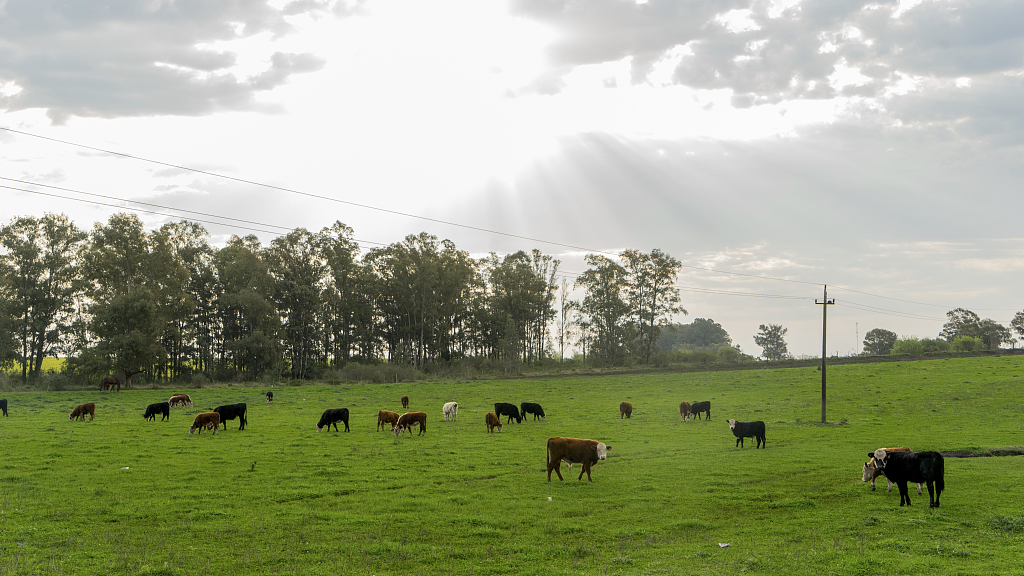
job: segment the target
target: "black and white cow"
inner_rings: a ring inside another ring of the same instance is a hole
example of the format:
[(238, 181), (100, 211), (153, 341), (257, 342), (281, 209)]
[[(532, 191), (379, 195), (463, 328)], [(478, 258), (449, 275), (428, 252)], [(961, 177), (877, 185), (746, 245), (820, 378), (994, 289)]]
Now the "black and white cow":
[(243, 431), (247, 422), (246, 416), (247, 406), (245, 403), (236, 403), (238, 404), (222, 405), (212, 410), (220, 415), (220, 421), (226, 431), (226, 421), (238, 418), (240, 421), (239, 431)]
[(272, 391), (267, 391), (265, 394), (268, 404), (273, 402), (274, 395)]
[(170, 410), (169, 402), (161, 402), (159, 403), (155, 403), (148, 405), (145, 411), (144, 418), (146, 421), (155, 420), (157, 415), (162, 415), (161, 421), (168, 419)]
[(939, 500), (941, 493), (944, 489), (944, 459), (940, 453), (932, 451), (908, 452), (888, 452), (883, 449), (879, 449), (868, 455), (874, 458), (877, 467), (884, 473), (888, 480), (894, 483), (898, 486), (901, 498), (900, 506), (911, 505), (910, 497), (908, 489), (908, 482), (926, 483), (929, 493), (930, 508), (939, 508)]
[(6, 399), (0, 399), (0, 409), (2, 409), (2, 412), (5, 417), (9, 416), (8, 415), (8, 400)]
[(701, 402), (695, 402), (691, 403), (691, 417), (695, 416), (701, 419), (700, 413), (706, 413), (707, 419), (710, 420), (711, 401), (703, 401)]
[(339, 431), (336, 424), (339, 420), (344, 423), (346, 433), (350, 431), (349, 424), (349, 412), (348, 408), (340, 408), (336, 409), (329, 409), (325, 410), (317, 424), (317, 431), (320, 433), (325, 426), (329, 429), (333, 424), (335, 431)]
[(520, 406), (522, 418), (526, 418), (527, 414), (533, 414), (535, 421), (538, 417), (542, 420), (546, 419), (544, 411), (540, 404), (527, 402), (523, 402)]
[(756, 438), (757, 442), (756, 448), (766, 447), (766, 441), (765, 437), (766, 431), (766, 427), (764, 421), (740, 422), (730, 418), (727, 422), (736, 439), (736, 446), (742, 448), (744, 437)]
[(509, 403), (499, 403), (494, 403), (495, 413), (499, 418), (507, 415), (508, 419), (506, 423), (510, 423), (513, 418), (515, 419), (517, 423), (522, 423), (522, 418), (517, 407), (513, 404)]

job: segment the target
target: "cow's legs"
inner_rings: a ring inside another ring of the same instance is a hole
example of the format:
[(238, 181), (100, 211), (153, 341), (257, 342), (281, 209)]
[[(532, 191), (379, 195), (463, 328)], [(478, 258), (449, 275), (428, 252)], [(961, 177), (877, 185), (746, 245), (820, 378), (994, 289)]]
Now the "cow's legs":
[[(933, 481), (928, 481), (927, 484), (929, 495), (930, 508), (935, 508), (939, 507), (939, 503), (938, 496), (934, 494), (934, 485)], [(939, 491), (939, 496), (941, 493)]]
[(911, 505), (908, 486), (906, 481), (898, 481), (897, 484), (901, 497), (901, 501), (900, 506), (904, 506), (904, 501), (907, 506)]

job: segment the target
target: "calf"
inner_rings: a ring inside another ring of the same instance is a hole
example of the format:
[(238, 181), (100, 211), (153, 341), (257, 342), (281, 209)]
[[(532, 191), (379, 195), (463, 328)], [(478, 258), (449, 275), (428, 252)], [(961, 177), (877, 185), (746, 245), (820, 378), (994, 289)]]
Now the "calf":
[(6, 418), (8, 415), (8, 403), (7, 399), (0, 399), (0, 411), (1, 409), (3, 414)]
[(196, 415), (192, 424), (189, 429), (189, 434), (191, 435), (198, 429), (200, 434), (204, 428), (213, 430), (213, 434), (217, 434), (221, 420), (220, 419), (220, 414), (216, 412), (207, 412), (205, 413), (200, 413)]
[[(871, 490), (875, 491), (875, 479), (880, 476), (884, 476), (883, 472), (877, 465), (873, 456), (864, 465), (862, 471), (862, 481), (871, 483)], [(882, 448), (887, 452), (912, 452), (911, 448), (907, 447), (893, 447), (889, 448)], [(893, 483), (887, 479), (887, 492), (891, 492)], [(917, 489), (918, 495), (922, 495), (922, 484), (917, 482)]]
[(688, 402), (681, 402), (679, 406), (680, 417), (682, 422), (686, 422), (690, 420), (691, 416), (691, 404)]
[(710, 401), (703, 401), (701, 402), (695, 402), (691, 403), (691, 414), (696, 415), (700, 419), (701, 419), (700, 415), (702, 412), (706, 413), (707, 419), (710, 420), (710, 411), (711, 405)]
[(544, 411), (540, 404), (534, 403), (524, 402), (520, 404), (521, 416), (525, 419), (528, 413), (533, 415), (535, 421), (538, 417), (542, 420), (546, 419)]
[(726, 420), (736, 439), (736, 447), (743, 447), (743, 441), (745, 437), (756, 438), (757, 442), (756, 448), (762, 447), (766, 448), (765, 431), (765, 424), (763, 421), (745, 422), (739, 422), (733, 419)]
[(175, 394), (170, 397), (168, 402), (170, 406), (174, 406), (179, 405), (183, 407), (192, 407), (193, 404), (188, 394)]
[(625, 418), (631, 418), (631, 414), (633, 409), (632, 404), (628, 402), (622, 402), (619, 407), (620, 409), (620, 419)]
[(411, 437), (411, 426), (419, 426), (420, 428), (418, 435), (424, 435), (426, 427), (426, 412), (409, 412), (400, 416), (394, 430), (396, 438), (400, 433), (404, 435), (404, 433), (407, 428)]
[(90, 421), (94, 420), (95, 412), (95, 404), (90, 402), (91, 403), (84, 403), (79, 405), (74, 408), (70, 415), (70, 421), (74, 421), (80, 418), (84, 422), (86, 414), (90, 416)]
[(552, 469), (556, 472), (560, 481), (564, 481), (560, 471), (560, 462), (565, 459), (568, 463), (581, 463), (583, 468), (577, 480), (581, 480), (584, 473), (588, 475), (588, 481), (592, 482), (590, 469), (592, 465), (607, 458), (607, 452), (611, 447), (595, 440), (559, 437), (552, 437), (547, 439), (547, 479), (550, 483)]
[(403, 408), (403, 409), (407, 409), (409, 405), (409, 400), (408, 396), (402, 396), (400, 400), (401, 400), (401, 404)]
[(445, 421), (455, 421), (457, 416), (458, 408), (458, 404), (455, 402), (448, 402), (443, 405), (443, 415)]
[(517, 423), (522, 423), (522, 418), (517, 407), (513, 404), (509, 403), (499, 403), (494, 403), (494, 412), (499, 418), (506, 415), (508, 419), (506, 423), (510, 423), (513, 418), (515, 419)]
[(155, 420), (157, 415), (162, 415), (161, 421), (169, 418), (170, 407), (168, 402), (162, 402), (160, 403), (155, 403), (148, 405), (145, 411), (144, 418), (146, 421)]
[(245, 403), (238, 403), (236, 404), (224, 405), (216, 407), (213, 411), (220, 414), (220, 422), (224, 425), (226, 431), (226, 421), (238, 418), (240, 422), (239, 431), (244, 430), (247, 420), (246, 416), (247, 406)]
[(377, 431), (382, 430), (384, 424), (389, 423), (391, 424), (391, 428), (393, 431), (396, 426), (400, 416), (398, 413), (386, 410), (380, 410), (378, 414)]
[(869, 453), (874, 459), (878, 467), (886, 475), (887, 479), (898, 486), (901, 498), (900, 506), (911, 505), (907, 482), (926, 483), (929, 493), (930, 508), (938, 508), (941, 493), (944, 489), (944, 459), (940, 453), (932, 451), (910, 452), (888, 452), (883, 449), (878, 449), (873, 453)]
[(102, 378), (99, 387), (100, 390), (113, 390), (116, 386), (116, 391), (120, 391), (120, 384), (118, 379), (114, 376), (107, 376)]
[(329, 431), (332, 424), (336, 432), (338, 430), (336, 423), (340, 421), (344, 423), (346, 433), (350, 431), (348, 420), (349, 420), (349, 410), (346, 408), (339, 408), (337, 409), (327, 409), (322, 415), (317, 425), (317, 431), (321, 432), (323, 427), (327, 427)]
[(492, 433), (495, 427), (498, 431), (500, 433), (502, 429), (503, 425), (501, 424), (500, 419), (496, 414), (488, 412), (485, 416), (485, 424), (487, 428), (488, 433)]

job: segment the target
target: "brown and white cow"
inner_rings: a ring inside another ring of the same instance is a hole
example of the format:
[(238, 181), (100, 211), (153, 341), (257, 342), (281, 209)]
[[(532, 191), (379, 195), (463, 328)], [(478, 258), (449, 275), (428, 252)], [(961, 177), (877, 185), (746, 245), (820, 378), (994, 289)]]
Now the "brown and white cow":
[(173, 407), (177, 405), (192, 407), (193, 404), (188, 394), (175, 394), (170, 397), (168, 402), (169, 406)]
[(595, 440), (559, 437), (549, 437), (547, 441), (547, 478), (550, 483), (552, 469), (556, 472), (560, 480), (564, 480), (560, 471), (560, 464), (562, 460), (572, 463), (581, 463), (583, 468), (577, 480), (581, 480), (584, 473), (588, 475), (588, 481), (592, 482), (590, 471), (593, 464), (600, 460), (606, 460), (607, 452), (611, 447)]
[(620, 405), (620, 419), (625, 418), (631, 418), (631, 414), (633, 409), (632, 404), (628, 402), (621, 402)]
[[(875, 484), (875, 479), (880, 476), (884, 476), (883, 470), (878, 467), (874, 457), (872, 456), (869, 461), (864, 464), (862, 472), (862, 482), (870, 482), (872, 492), (876, 489)], [(912, 452), (911, 448), (905, 446), (901, 447), (881, 448), (887, 452)], [(887, 492), (891, 493), (893, 482), (887, 478)], [(917, 487), (918, 495), (922, 495), (922, 484), (917, 482)]]
[(417, 436), (425, 434), (426, 426), (426, 418), (427, 416), (425, 412), (408, 412), (400, 416), (395, 427), (394, 432), (396, 438), (400, 433), (403, 434), (407, 428), (411, 437), (411, 426), (419, 426), (420, 430)]
[(492, 433), (495, 427), (498, 431), (500, 433), (503, 427), (499, 417), (495, 413), (488, 412), (485, 416), (485, 422), (487, 429), (488, 433)]
[(688, 402), (681, 402), (679, 406), (680, 417), (682, 422), (689, 422), (691, 415), (691, 404)]
[(380, 410), (378, 414), (377, 431), (383, 430), (386, 423), (390, 423), (392, 431), (394, 430), (400, 417), (398, 413), (386, 410)]
[(120, 391), (120, 383), (117, 377), (113, 376), (107, 376), (102, 378), (99, 387), (100, 390), (114, 390), (116, 387), (116, 391)]
[(200, 434), (204, 428), (213, 430), (213, 434), (217, 434), (221, 421), (219, 413), (215, 412), (197, 413), (189, 430), (189, 434), (191, 435), (198, 429)]
[(95, 404), (90, 402), (91, 403), (84, 403), (79, 405), (74, 408), (70, 415), (70, 421), (74, 421), (80, 418), (84, 422), (86, 414), (90, 416), (90, 421), (94, 419), (95, 413)]

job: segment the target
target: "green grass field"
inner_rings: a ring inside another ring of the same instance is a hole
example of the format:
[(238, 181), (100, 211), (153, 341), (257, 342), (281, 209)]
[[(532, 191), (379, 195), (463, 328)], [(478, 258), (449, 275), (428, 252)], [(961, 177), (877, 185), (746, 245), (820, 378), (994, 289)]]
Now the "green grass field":
[[(261, 388), (190, 389), (196, 407), (172, 409), (170, 422), (143, 422), (145, 405), (167, 400), (171, 391), (8, 393), (10, 417), (0, 419), (0, 574), (740, 574), (1024, 574), (1024, 460), (1020, 457), (946, 458), (946, 490), (936, 511), (912, 489), (913, 507), (900, 508), (898, 492), (872, 491), (859, 478), (867, 452), (881, 446), (908, 445), (917, 450), (964, 450), (1024, 445), (1021, 393), (1024, 357), (993, 357), (830, 367), (829, 425), (820, 425), (820, 372), (805, 368), (686, 374), (488, 382), (275, 387), (275, 403), (267, 405)], [(593, 466), (594, 483), (575, 480), (580, 468), (563, 469), (566, 482), (545, 482), (545, 439), (550, 436), (592, 437), (613, 446), (608, 460)], [(378, 409), (401, 410), (397, 399), (410, 395), (410, 409), (429, 413), (426, 436), (397, 438), (374, 430)], [(248, 427), (239, 433), (236, 420), (217, 436), (186, 434), (194, 414), (233, 401), (249, 403)], [(548, 420), (507, 425), (501, 434), (486, 434), (483, 417), (496, 401), (542, 403)], [(768, 448), (737, 448), (725, 420), (765, 420)], [(322, 410), (346, 406), (352, 411), (351, 433), (314, 431)], [(712, 400), (712, 421), (679, 422), (678, 404), (682, 401)], [(95, 422), (68, 422), (73, 405), (91, 400), (98, 404)], [(451, 399), (460, 403), (458, 422), (443, 423), (440, 406)], [(634, 403), (633, 419), (620, 421), (617, 406), (623, 399)]]

